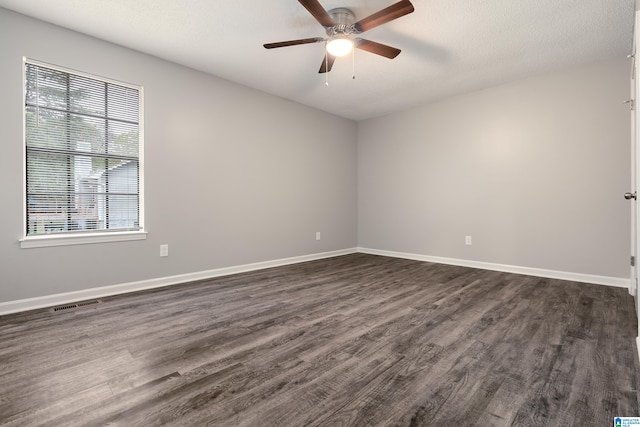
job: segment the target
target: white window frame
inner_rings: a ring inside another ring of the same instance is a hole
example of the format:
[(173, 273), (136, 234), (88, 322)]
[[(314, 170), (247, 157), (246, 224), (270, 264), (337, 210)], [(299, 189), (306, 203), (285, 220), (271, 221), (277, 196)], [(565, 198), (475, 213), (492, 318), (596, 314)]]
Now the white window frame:
[[(19, 239), (20, 247), (24, 249), (31, 248), (72, 245), (117, 242), (146, 239), (147, 233), (144, 223), (145, 213), (144, 202), (144, 90), (142, 86), (128, 83), (43, 62), (23, 57), (22, 65), (23, 91), (22, 103), (23, 135), (23, 175), (22, 179), (23, 197), (23, 228), (22, 233), (23, 237)], [(106, 82), (139, 90), (139, 150), (138, 165), (139, 179), (138, 183), (139, 205), (139, 230), (131, 231), (96, 232), (82, 232), (63, 234), (52, 234), (28, 235), (27, 212), (27, 189), (26, 122), (26, 75), (25, 71), (26, 63), (49, 68), (63, 72)]]

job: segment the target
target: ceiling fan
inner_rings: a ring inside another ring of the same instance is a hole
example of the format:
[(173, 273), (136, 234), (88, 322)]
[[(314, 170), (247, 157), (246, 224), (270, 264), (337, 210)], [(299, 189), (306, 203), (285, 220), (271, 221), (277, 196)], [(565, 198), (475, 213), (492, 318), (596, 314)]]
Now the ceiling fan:
[(355, 14), (348, 8), (337, 8), (326, 11), (320, 4), (318, 0), (298, 0), (319, 23), (325, 28), (328, 38), (309, 38), (263, 44), (266, 49), (277, 48), (296, 45), (326, 42), (326, 50), (325, 57), (318, 73), (330, 72), (337, 56), (347, 55), (355, 47), (393, 60), (402, 50), (387, 45), (353, 36), (357, 35), (415, 11), (412, 3), (408, 0), (402, 0), (367, 17), (355, 22)]

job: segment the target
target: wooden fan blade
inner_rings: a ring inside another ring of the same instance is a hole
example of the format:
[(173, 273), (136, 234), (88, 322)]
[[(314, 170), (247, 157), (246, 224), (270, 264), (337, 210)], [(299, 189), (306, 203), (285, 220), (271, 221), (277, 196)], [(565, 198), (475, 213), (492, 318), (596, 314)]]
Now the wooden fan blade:
[(298, 0), (308, 11), (322, 26), (327, 27), (331, 27), (335, 26), (335, 23), (331, 17), (326, 11), (320, 4), (317, 0)]
[(364, 32), (413, 12), (414, 8), (412, 4), (409, 0), (402, 0), (367, 17), (362, 19), (354, 24), (356, 31), (360, 32)]
[(359, 49), (363, 50), (392, 59), (400, 54), (401, 50), (387, 45), (372, 41), (360, 38), (358, 38), (355, 43), (355, 47)]
[(269, 43), (262, 45), (267, 49), (277, 48), (297, 45), (314, 43), (325, 41), (321, 38), (305, 38), (307, 39), (302, 39), (286, 41), (279, 42), (273, 43)]
[(330, 54), (326, 54), (324, 58), (320, 68), (319, 73), (323, 73), (330, 72), (335, 61), (336, 57)]

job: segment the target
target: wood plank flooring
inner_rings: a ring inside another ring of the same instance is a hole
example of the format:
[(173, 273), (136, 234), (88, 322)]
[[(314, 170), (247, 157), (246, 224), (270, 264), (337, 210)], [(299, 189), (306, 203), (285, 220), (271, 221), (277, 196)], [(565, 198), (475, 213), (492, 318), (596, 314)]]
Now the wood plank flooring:
[(101, 299), (101, 303), (57, 312), (46, 309), (0, 317), (0, 426), (114, 426), (304, 426), (611, 426), (614, 416), (640, 416), (637, 388), (640, 373), (635, 347), (636, 325), (633, 298), (623, 289), (360, 254), (346, 256), (241, 274), (160, 289)]

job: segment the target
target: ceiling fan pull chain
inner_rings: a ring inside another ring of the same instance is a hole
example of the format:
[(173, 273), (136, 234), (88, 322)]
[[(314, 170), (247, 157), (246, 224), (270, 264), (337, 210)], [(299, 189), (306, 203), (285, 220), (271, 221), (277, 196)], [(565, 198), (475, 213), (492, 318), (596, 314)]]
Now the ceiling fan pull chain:
[(325, 85), (328, 86), (329, 86), (328, 77), (328, 53), (326, 48), (327, 46), (327, 42), (325, 41), (325, 81)]
[(352, 79), (356, 80), (355, 79), (355, 49), (352, 49)]

